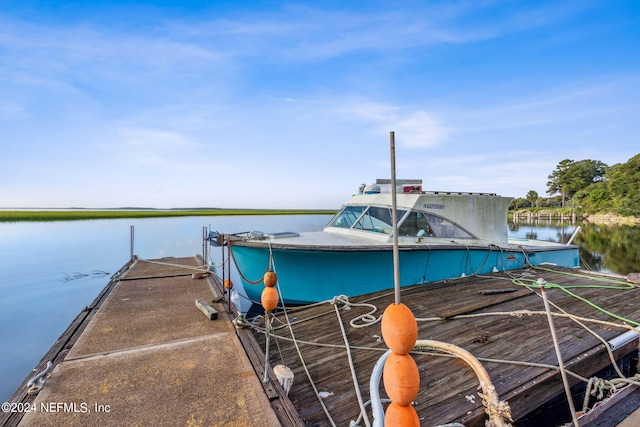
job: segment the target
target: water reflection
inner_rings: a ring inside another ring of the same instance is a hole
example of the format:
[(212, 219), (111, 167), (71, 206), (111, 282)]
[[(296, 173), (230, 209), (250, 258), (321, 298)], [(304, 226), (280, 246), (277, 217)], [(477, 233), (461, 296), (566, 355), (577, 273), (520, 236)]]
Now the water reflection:
[(640, 272), (640, 245), (637, 244), (640, 240), (640, 227), (635, 227), (626, 225), (612, 226), (607, 226), (591, 224), (585, 224), (581, 233), (576, 239), (576, 243), (581, 246), (581, 253), (583, 257), (592, 261), (601, 270), (605, 270), (625, 275), (632, 272)]
[(510, 223), (509, 224), (509, 233), (510, 237), (528, 238), (567, 243), (579, 225), (581, 229), (572, 242), (580, 246), (580, 254), (583, 262), (592, 270), (614, 273), (624, 275), (634, 272), (640, 272), (640, 244), (640, 228), (626, 225), (601, 225), (579, 222), (574, 224), (566, 223)]

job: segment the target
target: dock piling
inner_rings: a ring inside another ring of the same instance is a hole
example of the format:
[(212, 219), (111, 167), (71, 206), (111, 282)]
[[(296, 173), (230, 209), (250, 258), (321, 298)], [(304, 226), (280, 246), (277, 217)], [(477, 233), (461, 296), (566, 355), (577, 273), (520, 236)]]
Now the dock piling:
[(133, 225), (131, 225), (130, 228), (130, 259), (133, 260), (134, 258), (134, 240), (135, 230)]

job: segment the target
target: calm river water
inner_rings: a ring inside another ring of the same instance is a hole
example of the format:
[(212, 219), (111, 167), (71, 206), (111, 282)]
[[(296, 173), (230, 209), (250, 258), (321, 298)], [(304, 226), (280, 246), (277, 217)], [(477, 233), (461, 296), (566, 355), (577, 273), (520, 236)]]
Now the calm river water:
[[(177, 257), (192, 256), (202, 252), (202, 230), (205, 226), (215, 230), (230, 232), (257, 230), (266, 231), (305, 231), (320, 230), (330, 219), (330, 215), (297, 215), (293, 216), (246, 216), (200, 217), (77, 221), (0, 223), (0, 343), (0, 402), (7, 399), (81, 310), (91, 302), (109, 281), (109, 277), (126, 263), (130, 256), (130, 226), (135, 226), (135, 242), (134, 253), (142, 258)], [(574, 242), (583, 246), (581, 255), (594, 269), (623, 274), (640, 271), (640, 227), (600, 227), (583, 225), (583, 230)], [(567, 241), (575, 229), (573, 225), (510, 224), (510, 235), (516, 237), (533, 237), (544, 240)]]

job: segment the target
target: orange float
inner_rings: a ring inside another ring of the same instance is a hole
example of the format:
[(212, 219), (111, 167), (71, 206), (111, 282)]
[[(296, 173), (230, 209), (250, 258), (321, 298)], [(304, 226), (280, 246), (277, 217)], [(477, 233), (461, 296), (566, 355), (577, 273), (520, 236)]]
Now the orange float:
[(268, 270), (265, 274), (263, 279), (265, 287), (273, 287), (276, 285), (277, 281), (277, 276), (275, 272), (271, 270)]
[(226, 279), (224, 282), (224, 287), (227, 289), (232, 289), (233, 287), (233, 283), (230, 279)]
[(412, 356), (407, 354), (404, 355), (395, 353), (391, 353), (385, 362), (383, 372), (383, 377), (384, 387), (387, 394), (392, 401), (403, 406), (410, 405), (415, 399), (419, 391), (420, 383), (420, 377), (418, 368), (416, 363)]
[(261, 297), (261, 303), (263, 307), (266, 311), (271, 311), (276, 308), (279, 298), (278, 293), (276, 289), (272, 287), (265, 287), (262, 292)]
[(414, 348), (418, 334), (418, 327), (415, 317), (409, 308), (404, 304), (395, 304), (391, 303), (384, 311), (381, 323), (381, 329), (383, 338), (386, 344), (394, 353), (403, 354), (407, 354)]
[(387, 408), (385, 415), (385, 419), (384, 423), (385, 427), (416, 427), (420, 426), (420, 423), (418, 415), (415, 409), (411, 405), (405, 406), (400, 405), (395, 402), (391, 402)]

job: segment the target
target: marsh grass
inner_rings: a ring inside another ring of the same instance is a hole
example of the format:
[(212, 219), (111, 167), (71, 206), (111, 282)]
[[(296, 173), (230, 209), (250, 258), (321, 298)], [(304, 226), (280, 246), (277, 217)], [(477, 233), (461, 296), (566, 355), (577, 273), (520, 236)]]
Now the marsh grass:
[(69, 210), (0, 210), (0, 222), (35, 221), (61, 221), (107, 219), (145, 218), (166, 217), (205, 216), (236, 215), (294, 215), (317, 214), (332, 214), (337, 211), (331, 210), (257, 209), (169, 209), (164, 210), (158, 209), (151, 209), (131, 210), (125, 209), (99, 210), (71, 209)]

